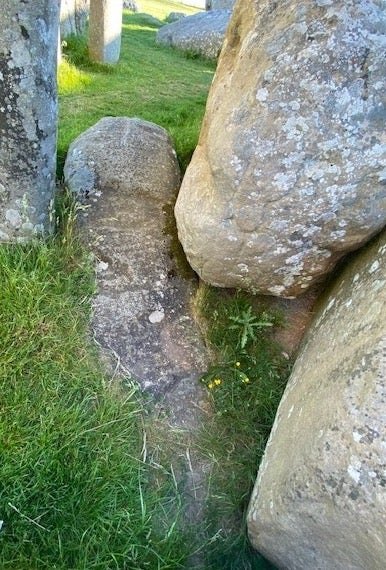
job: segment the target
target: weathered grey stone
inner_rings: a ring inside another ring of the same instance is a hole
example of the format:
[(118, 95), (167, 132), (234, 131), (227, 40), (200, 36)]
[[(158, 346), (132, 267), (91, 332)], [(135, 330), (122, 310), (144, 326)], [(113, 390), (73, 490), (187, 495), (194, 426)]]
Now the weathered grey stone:
[(207, 0), (206, 5), (206, 9), (208, 10), (229, 9), (233, 9), (236, 0)]
[(386, 3), (382, 0), (361, 0), (341, 2), (333, 0), (303, 1), (287, 0), (275, 3), (263, 0), (258, 2), (239, 1), (235, 6), (208, 101), (204, 123), (198, 146), (184, 179), (176, 207), (179, 235), (189, 261), (204, 280), (218, 286), (245, 288), (255, 292), (289, 297), (298, 295), (331, 270), (342, 255), (357, 248), (386, 224), (386, 155), (385, 132), (386, 104)]
[(3, 0), (0, 12), (0, 233), (0, 241), (24, 241), (50, 227), (49, 210), (55, 186), (57, 110), (56, 75), (59, 12), (58, 3), (39, 0), (19, 3), (12, 0)]
[(100, 63), (113, 64), (118, 62), (120, 54), (121, 40), (122, 16), (122, 5), (115, 0), (91, 0), (90, 6), (89, 27), (89, 55), (91, 60)]
[(280, 568), (288, 570), (348, 570), (384, 570), (386, 554), (384, 531), (386, 524), (386, 405), (386, 232), (358, 257), (344, 272), (322, 305), (297, 360), (280, 406), (260, 470), (250, 505), (248, 518), (250, 537), (255, 547)]
[(172, 237), (169, 233), (173, 218), (173, 205), (180, 182), (178, 162), (168, 134), (164, 129), (144, 120), (124, 118), (104, 118), (74, 141), (70, 147), (64, 170), (66, 184), (88, 208), (80, 214), (82, 232), (95, 257), (98, 292), (94, 302), (93, 330), (99, 343), (117, 355), (123, 368), (135, 378), (143, 388), (155, 396), (165, 398), (171, 406), (177, 423), (186, 424), (195, 417), (195, 406), (202, 397), (198, 376), (205, 369), (206, 355), (188, 306), (197, 282), (190, 277), (185, 279), (180, 277), (171, 254)]
[(60, 27), (61, 37), (64, 38), (70, 35), (81, 35), (85, 33), (89, 12), (90, 0), (61, 0), (60, 7)]
[(124, 0), (123, 3), (123, 8), (128, 9), (134, 12), (139, 12), (139, 7), (138, 3), (134, 0)]
[(170, 24), (164, 26), (158, 30), (156, 40), (158, 44), (167, 45), (186, 51), (201, 55), (207, 58), (216, 58), (219, 54), (224, 40), (225, 34), (231, 15), (231, 10), (215, 10), (217, 11), (202, 12), (186, 17)]
[(186, 15), (186, 14), (182, 12), (172, 12), (167, 16), (166, 21), (170, 23), (175, 22), (187, 16)]

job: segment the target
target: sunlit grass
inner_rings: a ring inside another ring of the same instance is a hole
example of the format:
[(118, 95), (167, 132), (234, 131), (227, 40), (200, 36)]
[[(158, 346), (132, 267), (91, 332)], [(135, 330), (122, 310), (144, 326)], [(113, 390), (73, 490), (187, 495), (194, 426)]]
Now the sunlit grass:
[(59, 67), (58, 72), (58, 82), (60, 85), (60, 90), (62, 94), (70, 93), (73, 94), (79, 91), (86, 86), (90, 84), (91, 80), (90, 76), (87, 72), (82, 71), (72, 64), (65, 59), (64, 58)]
[[(198, 59), (189, 59), (185, 54), (167, 47), (157, 46), (154, 41), (159, 25), (143, 15), (125, 11), (123, 21), (121, 56), (118, 64), (113, 66), (99, 66), (89, 62), (86, 38), (68, 38), (64, 54), (69, 66), (62, 69), (59, 78), (59, 95), (58, 171), (60, 176), (69, 144), (80, 134), (104, 116), (123, 116), (143, 118), (166, 128), (172, 137), (182, 168), (186, 167), (196, 146), (205, 108), (207, 96), (216, 64)], [(141, 10), (162, 18), (171, 11), (184, 11), (190, 13), (198, 10), (176, 3), (151, 0), (141, 3)], [(65, 78), (68, 72), (74, 73), (74, 69), (87, 78), (85, 83), (76, 85), (75, 90), (67, 89), (72, 80)]]

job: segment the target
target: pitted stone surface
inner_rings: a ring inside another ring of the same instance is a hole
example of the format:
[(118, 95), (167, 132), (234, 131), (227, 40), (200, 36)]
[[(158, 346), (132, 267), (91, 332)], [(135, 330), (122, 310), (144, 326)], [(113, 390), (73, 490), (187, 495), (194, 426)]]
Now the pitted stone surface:
[(239, 0), (235, 6), (209, 96), (203, 127), (198, 146), (184, 178), (176, 207), (179, 236), (191, 265), (204, 280), (218, 286), (244, 288), (257, 293), (290, 297), (299, 295), (331, 270), (344, 253), (356, 249), (382, 229), (386, 222), (386, 4), (384, 0), (313, 1), (249, 2)]
[(0, 241), (25, 241), (50, 228), (49, 210), (55, 187), (57, 109), (56, 72), (59, 7), (57, 2), (46, 2), (42, 0), (18, 3), (11, 0), (2, 0), (0, 15), (1, 32), (0, 37)]
[(203, 12), (188, 16), (170, 24), (164, 26), (158, 30), (156, 38), (157, 43), (174, 47), (186, 51), (198, 54), (208, 58), (216, 58), (220, 53), (231, 14), (231, 10), (212, 10), (214, 11)]
[(248, 521), (250, 537), (254, 545), (278, 567), (288, 570), (345, 570), (384, 570), (386, 553), (384, 530), (386, 525), (386, 241), (386, 232), (348, 266), (321, 305), (296, 362), (277, 414), (249, 507)]
[(204, 396), (198, 378), (207, 366), (207, 354), (191, 314), (190, 301), (196, 286), (196, 279), (181, 279), (170, 253), (171, 237), (164, 229), (169, 225), (176, 193), (180, 183), (179, 165), (169, 135), (163, 128), (143, 120), (122, 117), (103, 119), (76, 139), (70, 147), (64, 170), (66, 184), (79, 198), (86, 208), (79, 215), (82, 235), (94, 255), (98, 290), (94, 302), (92, 327), (98, 343), (117, 357), (122, 369), (136, 379), (142, 388), (158, 400), (164, 400), (169, 405), (175, 424), (185, 427), (193, 424), (202, 412)]

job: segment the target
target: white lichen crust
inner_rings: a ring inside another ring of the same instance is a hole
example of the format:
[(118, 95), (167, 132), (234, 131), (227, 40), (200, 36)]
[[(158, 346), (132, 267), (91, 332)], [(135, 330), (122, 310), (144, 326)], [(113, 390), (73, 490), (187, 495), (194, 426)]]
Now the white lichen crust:
[(59, 10), (58, 3), (39, 0), (17, 3), (10, 0), (3, 0), (0, 17), (1, 30), (0, 39), (0, 241), (24, 241), (50, 227), (49, 211), (55, 185), (57, 106), (56, 81), (56, 58)]

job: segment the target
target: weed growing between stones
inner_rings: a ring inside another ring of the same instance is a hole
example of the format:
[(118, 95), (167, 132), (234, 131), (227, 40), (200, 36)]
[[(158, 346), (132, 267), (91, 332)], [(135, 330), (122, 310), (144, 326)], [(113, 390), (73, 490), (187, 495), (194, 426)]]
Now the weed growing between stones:
[(207, 508), (208, 524), (211, 534), (215, 537), (208, 546), (207, 569), (244, 570), (271, 568), (249, 545), (246, 535), (245, 515), (258, 468), (289, 373), (289, 362), (272, 339), (270, 329), (281, 324), (281, 317), (256, 306), (253, 297), (243, 293), (225, 291), (202, 287), (199, 303), (199, 313), (204, 316), (205, 335), (213, 352), (214, 364), (201, 379), (209, 391), (214, 411), (214, 417), (210, 424), (204, 427), (202, 435), (202, 450), (211, 458), (213, 466), (209, 481)]

